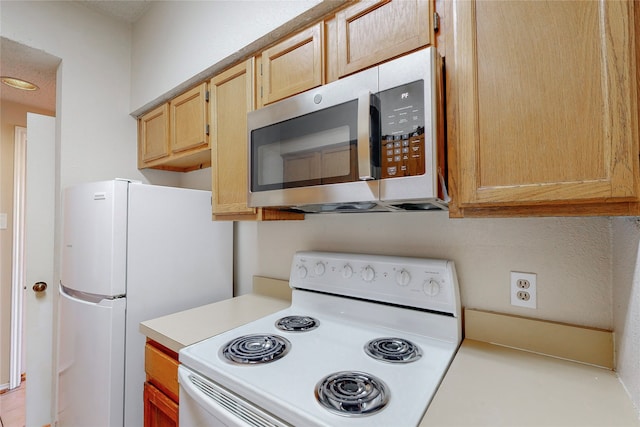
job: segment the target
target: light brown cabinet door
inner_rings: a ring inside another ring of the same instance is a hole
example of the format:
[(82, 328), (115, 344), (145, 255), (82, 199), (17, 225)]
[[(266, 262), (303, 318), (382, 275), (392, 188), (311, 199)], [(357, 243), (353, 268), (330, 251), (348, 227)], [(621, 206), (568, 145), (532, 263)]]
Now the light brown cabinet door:
[(212, 136), (212, 181), (213, 215), (234, 214), (254, 214), (257, 210), (247, 207), (247, 195), (248, 191), (247, 176), (247, 113), (253, 109), (252, 75), (253, 65), (253, 59), (239, 64), (215, 77), (210, 81), (211, 95), (211, 117), (210, 121), (213, 129)]
[(210, 166), (211, 160), (207, 130), (208, 109), (207, 94), (207, 81), (142, 116), (138, 122), (139, 129), (138, 142), (138, 168), (151, 168), (175, 171), (186, 172)]
[(144, 411), (144, 427), (177, 427), (179, 414), (179, 387), (177, 378), (178, 364), (178, 354), (151, 340), (147, 340), (145, 347), (145, 371), (147, 380), (144, 385), (143, 397)]
[(323, 81), (323, 27), (321, 22), (302, 31), (262, 52), (261, 58), (262, 62), (261, 66), (262, 70), (261, 79), (262, 93), (260, 106), (265, 105), (321, 85)]
[(337, 56), (329, 54), (331, 58), (336, 58), (338, 77), (347, 75), (419, 48), (433, 43), (434, 34), (432, 18), (433, 14), (433, 0), (366, 0), (357, 3), (337, 13), (335, 21), (337, 36)]
[(249, 59), (214, 77), (210, 82), (211, 95), (210, 100), (210, 121), (212, 130), (211, 137), (212, 190), (212, 212), (214, 220), (268, 220), (305, 219), (303, 214), (284, 212), (268, 209), (248, 207), (248, 140), (247, 113), (254, 108), (253, 79), (254, 59)]
[(170, 152), (169, 129), (169, 112), (168, 103), (158, 107), (141, 117), (139, 121), (139, 143), (138, 164), (141, 169), (146, 163), (168, 156)]
[(151, 341), (145, 345), (145, 371), (147, 375), (147, 380), (155, 386), (159, 388), (173, 400), (178, 401), (179, 392), (178, 375), (178, 358), (177, 354), (171, 354), (169, 350)]
[(638, 195), (638, 126), (636, 64), (633, 3), (621, 1), (464, 1), (453, 2), (451, 27), (453, 54), (447, 57), (450, 88), (448, 96), (450, 157), (457, 188), (457, 204), (461, 207), (524, 205), (531, 206), (636, 200)]
[(171, 400), (158, 389), (148, 382), (144, 384), (144, 393), (143, 397), (144, 407), (144, 427), (179, 427), (179, 408), (178, 404)]
[(208, 141), (206, 129), (208, 112), (207, 107), (206, 95), (207, 91), (207, 83), (203, 83), (198, 86), (186, 92), (171, 100), (169, 104), (170, 108), (171, 126), (171, 149), (173, 153), (177, 153), (188, 150), (207, 145)]

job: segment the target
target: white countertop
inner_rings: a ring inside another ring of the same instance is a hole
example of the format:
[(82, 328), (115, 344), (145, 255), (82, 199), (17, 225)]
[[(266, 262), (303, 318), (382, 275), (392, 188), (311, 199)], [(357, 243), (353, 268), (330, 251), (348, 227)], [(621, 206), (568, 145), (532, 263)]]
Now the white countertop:
[(291, 292), (287, 282), (268, 278), (254, 278), (254, 293), (241, 296), (191, 309), (142, 322), (139, 328), (140, 332), (149, 338), (176, 352), (184, 347), (247, 323), (290, 306)]
[[(600, 367), (465, 338), (420, 426), (510, 426), (640, 426), (637, 413), (614, 371)], [(278, 288), (275, 292), (265, 292), (263, 287), (256, 290), (260, 293), (245, 295), (140, 323), (140, 331), (148, 337), (177, 352), (186, 346), (288, 307), (290, 292), (285, 282), (267, 279), (271, 289)], [(474, 317), (468, 313), (467, 322)], [(468, 322), (466, 328), (471, 332)]]
[(420, 426), (495, 426), (551, 426), (558, 427), (581, 426), (640, 426), (636, 411), (615, 373), (607, 369), (487, 343), (466, 339), (462, 344)]

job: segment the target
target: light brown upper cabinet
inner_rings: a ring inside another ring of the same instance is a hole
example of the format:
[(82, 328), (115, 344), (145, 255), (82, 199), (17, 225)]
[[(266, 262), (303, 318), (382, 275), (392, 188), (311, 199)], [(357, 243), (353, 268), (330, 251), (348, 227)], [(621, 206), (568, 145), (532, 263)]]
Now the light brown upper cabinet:
[(211, 135), (212, 143), (211, 157), (212, 167), (212, 211), (214, 220), (257, 220), (302, 219), (304, 215), (247, 207), (248, 185), (248, 174), (247, 113), (253, 110), (253, 73), (254, 59), (249, 59), (217, 75), (210, 81), (211, 95), (211, 116), (210, 121), (213, 131)]
[(261, 52), (260, 65), (261, 72), (258, 79), (261, 89), (258, 98), (258, 105), (263, 106), (318, 86), (323, 85), (323, 64), (324, 33), (322, 23), (318, 23)]
[[(430, 0), (378, 0), (359, 2), (338, 12), (335, 18), (336, 44), (329, 43), (328, 54), (331, 62), (336, 61), (329, 67), (336, 66), (338, 79), (339, 78), (433, 43), (434, 33), (433, 22), (434, 2)], [(329, 22), (329, 28), (333, 28), (333, 23)], [(335, 45), (336, 52), (331, 51)]]
[(203, 83), (179, 96), (170, 101), (171, 133), (171, 148), (173, 153), (178, 153), (189, 150), (208, 145), (207, 130), (207, 117), (208, 113), (207, 102), (207, 84)]
[(450, 215), (590, 215), (627, 214), (639, 197), (638, 174), (639, 170), (637, 86), (638, 31), (633, 1), (465, 1), (451, 1), (447, 15), (446, 61), (448, 80), (448, 130), (450, 182), (455, 193)]
[(139, 120), (139, 149), (138, 168), (151, 168), (184, 172), (211, 166), (211, 160), (207, 120), (208, 116), (207, 83), (205, 82), (180, 95), (163, 105), (142, 116)]
[(150, 164), (154, 161), (168, 156), (170, 152), (169, 117), (169, 106), (168, 103), (158, 107), (141, 117), (139, 120), (138, 168), (144, 168), (146, 164)]

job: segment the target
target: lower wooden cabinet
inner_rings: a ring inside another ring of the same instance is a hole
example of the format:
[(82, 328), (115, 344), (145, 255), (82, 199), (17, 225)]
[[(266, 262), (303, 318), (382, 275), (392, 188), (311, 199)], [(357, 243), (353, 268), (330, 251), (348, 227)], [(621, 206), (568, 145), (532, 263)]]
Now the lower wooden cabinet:
[(154, 341), (148, 339), (145, 349), (145, 369), (147, 381), (144, 386), (144, 427), (161, 427), (178, 426), (179, 402), (179, 387), (177, 378), (178, 372), (178, 354)]
[(169, 398), (157, 388), (147, 381), (144, 386), (144, 427), (170, 427), (179, 425), (179, 408), (178, 404)]

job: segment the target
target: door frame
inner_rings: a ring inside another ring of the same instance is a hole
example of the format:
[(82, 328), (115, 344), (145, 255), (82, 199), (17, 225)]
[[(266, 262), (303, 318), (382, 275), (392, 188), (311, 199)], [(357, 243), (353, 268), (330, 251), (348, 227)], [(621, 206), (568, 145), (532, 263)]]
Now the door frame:
[(24, 256), (25, 236), (26, 162), (27, 127), (16, 126), (14, 133), (14, 179), (13, 224), (12, 279), (11, 316), (10, 380), (9, 385), (10, 390), (20, 386), (24, 358), (23, 351), (24, 311), (25, 267)]

